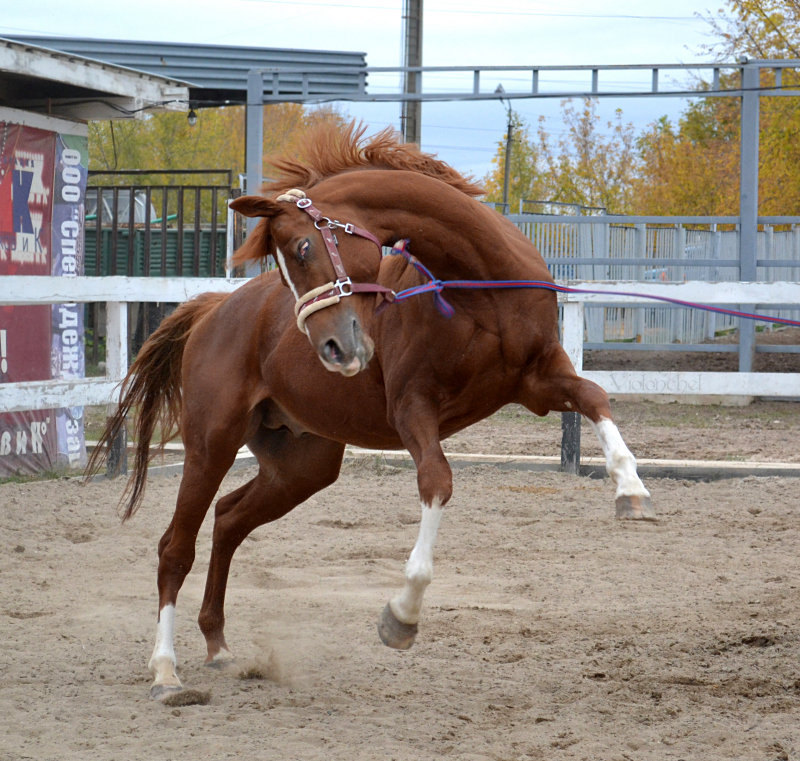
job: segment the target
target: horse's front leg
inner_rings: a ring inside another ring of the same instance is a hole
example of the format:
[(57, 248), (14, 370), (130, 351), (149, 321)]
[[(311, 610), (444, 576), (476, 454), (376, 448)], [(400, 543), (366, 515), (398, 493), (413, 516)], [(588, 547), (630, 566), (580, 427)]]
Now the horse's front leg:
[(391, 599), (384, 609), (378, 625), (379, 634), (384, 644), (397, 649), (409, 649), (414, 642), (421, 612), (424, 594), (433, 577), (433, 553), (444, 505), (452, 495), (452, 473), (440, 445), (437, 433), (422, 444), (417, 436), (406, 444), (417, 466), (419, 492), (421, 505), (421, 519), (418, 537), (405, 567), (405, 582), (401, 591)]

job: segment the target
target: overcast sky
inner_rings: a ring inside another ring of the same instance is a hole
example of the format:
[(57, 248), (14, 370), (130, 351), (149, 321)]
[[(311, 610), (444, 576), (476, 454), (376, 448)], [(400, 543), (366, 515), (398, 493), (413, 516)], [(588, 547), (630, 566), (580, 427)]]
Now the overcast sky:
[[(701, 47), (712, 41), (709, 24), (702, 18), (722, 3), (682, 0), (547, 0), (491, 0), (424, 0), (423, 65), (434, 66), (657, 64), (707, 62), (711, 59)], [(26, 34), (365, 52), (369, 66), (400, 66), (403, 0), (223, 0), (147, 0), (111, 5), (105, 0), (0, 0), (0, 37)], [(422, 148), (439, 155), (463, 172), (483, 178), (505, 130), (506, 111), (501, 102), (487, 101), (467, 103), (423, 104)], [(675, 119), (687, 102), (672, 98), (601, 100), (602, 115), (611, 117), (615, 108), (623, 108), (623, 119), (642, 128), (665, 113)], [(399, 127), (399, 104), (346, 104), (340, 109), (354, 117), (366, 120), (374, 130), (390, 125)], [(558, 100), (515, 100), (513, 106), (535, 130), (539, 115), (545, 115), (548, 130), (555, 134), (562, 130)], [(507, 91), (518, 85), (510, 74), (502, 76)]]

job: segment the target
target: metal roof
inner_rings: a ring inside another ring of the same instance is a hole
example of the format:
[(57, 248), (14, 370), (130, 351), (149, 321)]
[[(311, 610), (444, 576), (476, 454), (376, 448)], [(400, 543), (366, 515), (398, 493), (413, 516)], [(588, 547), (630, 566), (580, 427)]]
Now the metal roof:
[(109, 63), (0, 37), (0, 107), (5, 107), (76, 119), (111, 118), (129, 117), (146, 109), (185, 109), (189, 90), (182, 82), (160, 75), (137, 71)]
[[(56, 49), (179, 80), (188, 85), (193, 106), (218, 105), (227, 102), (243, 103), (246, 97), (248, 72), (253, 69), (294, 68), (299, 72), (293, 77), (281, 76), (281, 92), (290, 95), (304, 92), (321, 96), (334, 94), (362, 92), (364, 87), (363, 71), (366, 67), (366, 53), (333, 51), (251, 47), (59, 37), (20, 36), (13, 38), (24, 42)], [(310, 81), (299, 73), (305, 67), (312, 67), (315, 73)], [(271, 80), (268, 76), (264, 78), (264, 94), (272, 95)]]

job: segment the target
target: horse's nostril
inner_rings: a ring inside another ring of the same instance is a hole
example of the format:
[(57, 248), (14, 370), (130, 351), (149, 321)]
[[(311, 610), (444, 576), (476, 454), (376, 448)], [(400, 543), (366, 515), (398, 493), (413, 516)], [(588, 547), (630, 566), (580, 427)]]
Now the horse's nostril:
[(344, 355), (341, 348), (335, 340), (331, 339), (325, 343), (323, 350), (323, 354), (326, 360), (332, 364), (339, 364), (343, 363)]

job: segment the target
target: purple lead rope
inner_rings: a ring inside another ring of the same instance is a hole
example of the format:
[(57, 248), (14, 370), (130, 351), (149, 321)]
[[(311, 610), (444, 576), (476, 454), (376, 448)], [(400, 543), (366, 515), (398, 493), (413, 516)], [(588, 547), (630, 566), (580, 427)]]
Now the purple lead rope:
[(437, 309), (447, 318), (453, 317), (455, 310), (442, 296), (443, 289), (509, 289), (532, 288), (548, 290), (556, 292), (601, 295), (618, 295), (659, 301), (689, 308), (724, 314), (741, 318), (799, 327), (800, 321), (754, 313), (706, 305), (669, 297), (643, 294), (633, 292), (593, 289), (573, 288), (546, 281), (528, 280), (509, 280), (487, 281), (456, 280), (444, 281), (435, 278), (432, 274), (418, 259), (409, 253), (407, 239), (397, 243), (392, 249), (392, 254), (401, 255), (420, 272), (428, 278), (429, 282), (422, 285), (408, 288), (396, 293), (395, 300), (401, 301), (420, 294), (433, 292)]

